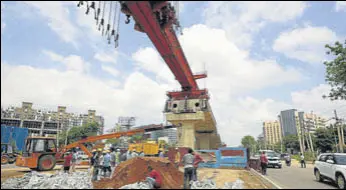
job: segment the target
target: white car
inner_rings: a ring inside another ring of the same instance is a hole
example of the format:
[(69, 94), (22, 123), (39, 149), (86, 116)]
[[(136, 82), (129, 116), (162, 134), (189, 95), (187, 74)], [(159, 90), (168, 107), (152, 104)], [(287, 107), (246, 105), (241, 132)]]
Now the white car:
[(346, 189), (345, 181), (346, 173), (346, 153), (324, 153), (320, 155), (319, 155), (316, 161), (315, 162), (314, 169), (314, 173), (317, 181), (321, 182), (325, 179), (328, 179), (333, 181), (338, 185), (339, 189)]

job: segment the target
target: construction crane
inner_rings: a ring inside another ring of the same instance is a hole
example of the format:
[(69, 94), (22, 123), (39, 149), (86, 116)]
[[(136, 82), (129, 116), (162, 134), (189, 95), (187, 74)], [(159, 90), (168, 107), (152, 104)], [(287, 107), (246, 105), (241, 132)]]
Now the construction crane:
[[(110, 1), (99, 1), (98, 5), (93, 1), (89, 5), (89, 1), (79, 1), (78, 6), (85, 4), (87, 5), (87, 15), (91, 9), (94, 9), (96, 22), (103, 35), (108, 34), (107, 38), (110, 44), (111, 36), (114, 36), (115, 47), (118, 47), (120, 11), (127, 16), (125, 23), (129, 25), (131, 17), (134, 19), (134, 29), (141, 32), (146, 33), (159, 53), (174, 75), (176, 80), (181, 84), (181, 91), (172, 92), (168, 92), (167, 95), (170, 99), (180, 100), (196, 98), (201, 99), (209, 99), (209, 97), (207, 89), (199, 89), (196, 79), (206, 78), (207, 74), (206, 73), (194, 75), (192, 72), (176, 34), (175, 30), (181, 29), (178, 19), (179, 9), (177, 2), (173, 5), (168, 1), (122, 1), (116, 2)], [(105, 24), (106, 19), (105, 14), (106, 10), (109, 10), (108, 15), (108, 22), (107, 27)], [(117, 8), (120, 2), (119, 13)], [(113, 14), (113, 22), (110, 22)], [(104, 33), (105, 27), (106, 26), (106, 33)]]
[(136, 134), (166, 129), (180, 127), (180, 126), (171, 125), (167, 126), (160, 125), (156, 126), (147, 126), (131, 130), (124, 132), (119, 132), (101, 135), (95, 136), (90, 136), (83, 139), (70, 144), (64, 147), (60, 150), (57, 149), (56, 143), (56, 139), (52, 137), (28, 137), (26, 140), (26, 147), (22, 155), (17, 157), (16, 162), (16, 166), (27, 167), (33, 170), (44, 171), (52, 170), (55, 166), (57, 162), (62, 161), (64, 153), (69, 150), (78, 147), (85, 152), (89, 159), (92, 155), (89, 151), (84, 144), (101, 140), (107, 139), (118, 138), (124, 136), (131, 136)]

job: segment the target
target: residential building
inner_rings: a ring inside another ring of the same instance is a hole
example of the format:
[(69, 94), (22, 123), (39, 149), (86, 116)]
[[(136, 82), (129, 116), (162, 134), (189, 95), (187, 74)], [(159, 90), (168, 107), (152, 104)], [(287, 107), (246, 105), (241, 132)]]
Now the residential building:
[(273, 145), (282, 141), (282, 133), (281, 126), (279, 121), (266, 121), (268, 122), (263, 122), (263, 133), (266, 144), (271, 145)]
[(78, 114), (70, 113), (66, 112), (66, 107), (62, 106), (58, 106), (57, 111), (50, 111), (38, 109), (33, 109), (33, 103), (29, 102), (22, 102), (22, 107), (17, 107), (11, 106), (6, 109), (1, 108), (1, 123), (2, 125), (22, 127), (29, 129), (29, 135), (33, 136), (36, 135), (41, 135), (56, 136), (58, 132), (60, 132), (74, 126), (81, 126), (86, 123), (95, 122), (99, 124), (99, 130), (98, 134), (103, 134), (104, 124), (104, 120), (102, 116), (97, 116), (95, 110), (88, 110), (88, 114)]

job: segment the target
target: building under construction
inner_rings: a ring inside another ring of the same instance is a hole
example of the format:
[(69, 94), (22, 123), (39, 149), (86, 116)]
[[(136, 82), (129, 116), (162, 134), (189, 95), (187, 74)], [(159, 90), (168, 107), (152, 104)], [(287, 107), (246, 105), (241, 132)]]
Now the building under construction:
[(1, 125), (29, 128), (29, 135), (34, 136), (44, 135), (49, 136), (53, 136), (57, 135), (58, 131), (62, 131), (74, 126), (81, 126), (87, 123), (95, 122), (99, 124), (99, 129), (98, 133), (103, 135), (104, 121), (103, 116), (96, 116), (96, 110), (88, 110), (88, 114), (78, 114), (70, 113), (66, 112), (66, 107), (62, 106), (58, 106), (57, 111), (46, 111), (39, 109), (33, 109), (33, 103), (27, 102), (22, 102), (22, 107), (17, 107), (11, 106), (6, 109), (1, 108)]

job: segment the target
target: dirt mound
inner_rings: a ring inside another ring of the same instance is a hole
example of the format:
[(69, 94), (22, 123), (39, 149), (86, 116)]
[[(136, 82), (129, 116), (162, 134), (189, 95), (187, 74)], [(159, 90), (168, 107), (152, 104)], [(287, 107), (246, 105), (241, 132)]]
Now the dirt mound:
[(117, 189), (123, 186), (145, 180), (145, 179), (149, 174), (147, 167), (149, 165), (153, 167), (153, 168), (161, 174), (163, 181), (161, 188), (164, 189), (181, 189), (183, 185), (183, 173), (178, 170), (178, 169), (174, 167), (171, 162), (166, 159), (153, 157), (136, 157), (120, 164), (115, 170), (111, 179), (103, 179), (97, 182), (94, 182), (94, 188), (98, 188), (102, 189), (107, 188), (112, 188)]

